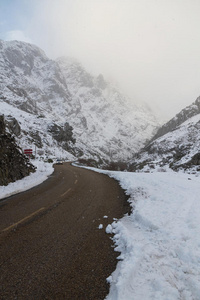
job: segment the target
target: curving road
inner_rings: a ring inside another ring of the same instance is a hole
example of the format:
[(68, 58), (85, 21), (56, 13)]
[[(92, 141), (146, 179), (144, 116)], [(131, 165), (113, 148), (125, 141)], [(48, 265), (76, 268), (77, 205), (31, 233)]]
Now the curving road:
[[(105, 175), (96, 173), (88, 170), (72, 167), (69, 163), (59, 166), (55, 166), (55, 170), (48, 180), (42, 184), (26, 192), (18, 194), (0, 202), (0, 299), (38, 299), (52, 299), (89, 300), (104, 299), (108, 292), (108, 285), (105, 279), (115, 270), (117, 253), (113, 251), (111, 240), (105, 232), (105, 227), (112, 222), (113, 217), (118, 218), (128, 211), (126, 197), (117, 182)], [(99, 224), (103, 224), (103, 229), (98, 229)], [(106, 214), (107, 218), (103, 218)]]

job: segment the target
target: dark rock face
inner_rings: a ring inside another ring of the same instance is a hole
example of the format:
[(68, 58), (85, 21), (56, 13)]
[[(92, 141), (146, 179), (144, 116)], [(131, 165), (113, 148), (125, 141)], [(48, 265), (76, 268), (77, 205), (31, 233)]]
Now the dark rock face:
[(196, 153), (192, 158), (191, 163), (193, 163), (195, 165), (200, 165), (200, 153)]
[(19, 124), (17, 120), (13, 117), (9, 115), (10, 116), (7, 116), (5, 121), (6, 125), (11, 133), (17, 136), (19, 136), (21, 132), (21, 129)]
[(107, 86), (107, 84), (105, 80), (104, 79), (103, 75), (102, 74), (98, 74), (100, 75), (98, 76), (96, 82), (97, 80), (97, 87), (101, 89), (105, 89)]
[(35, 168), (28, 160), (20, 151), (20, 149), (16, 144), (14, 139), (10, 134), (6, 133), (4, 117), (0, 115), (0, 185), (6, 185), (11, 182), (21, 179), (26, 176), (35, 171)]
[(52, 135), (54, 139), (58, 141), (59, 142), (63, 142), (67, 143), (70, 142), (75, 143), (75, 139), (73, 137), (73, 128), (66, 122), (63, 127), (60, 126), (55, 123), (49, 125), (48, 130)]
[(33, 131), (35, 132), (29, 132), (29, 134), (32, 139), (30, 139), (31, 143), (38, 147), (38, 148), (42, 148), (43, 146), (42, 140), (40, 136), (38, 131)]
[[(182, 164), (179, 166), (185, 169), (189, 169), (194, 166), (199, 166), (200, 166), (200, 153), (196, 153), (191, 159), (192, 160), (190, 160), (186, 163), (184, 164)], [(198, 167), (197, 170), (198, 171), (200, 171), (200, 167)]]

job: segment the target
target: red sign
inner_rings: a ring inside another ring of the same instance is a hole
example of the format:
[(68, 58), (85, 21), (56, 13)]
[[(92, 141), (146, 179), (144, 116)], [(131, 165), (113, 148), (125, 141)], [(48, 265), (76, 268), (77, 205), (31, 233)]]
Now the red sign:
[(24, 153), (29, 155), (32, 154), (32, 149), (24, 149)]

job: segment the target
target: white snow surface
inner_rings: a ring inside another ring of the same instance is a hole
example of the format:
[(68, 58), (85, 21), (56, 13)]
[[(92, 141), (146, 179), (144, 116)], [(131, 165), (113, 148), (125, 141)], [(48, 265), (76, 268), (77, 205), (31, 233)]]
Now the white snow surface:
[(180, 300), (200, 300), (200, 198), (199, 194), (200, 180), (200, 176), (183, 173), (178, 173), (171, 171), (167, 172), (141, 173), (120, 172), (102, 171), (111, 177), (115, 178), (130, 197), (129, 200), (132, 207), (132, 212), (130, 216), (127, 215), (121, 219), (112, 223), (107, 226), (106, 231), (109, 234), (114, 233), (115, 250), (120, 252), (119, 261), (116, 269), (107, 280), (110, 284), (110, 291), (105, 300)]
[(28, 176), (27, 176), (20, 180), (18, 180), (12, 183), (10, 183), (6, 186), (0, 186), (0, 199), (2, 199), (18, 193), (24, 191), (25, 191), (37, 185), (38, 185), (47, 179), (49, 175), (50, 175), (54, 172), (53, 164), (47, 163), (40, 161), (31, 161), (32, 164), (37, 167), (36, 173), (32, 173)]
[(126, 173), (118, 172), (111, 175), (120, 181), (122, 187), (126, 190), (129, 195), (133, 211), (131, 215), (125, 217), (111, 225), (116, 246), (115, 250), (121, 252), (120, 259), (116, 270), (109, 279), (111, 286), (107, 300), (127, 300), (132, 299), (155, 300), (164, 299), (175, 300), (182, 299), (189, 300), (200, 299), (200, 198), (199, 193), (200, 181), (200, 177), (190, 176), (188, 181), (188, 174), (170, 172), (162, 173)]

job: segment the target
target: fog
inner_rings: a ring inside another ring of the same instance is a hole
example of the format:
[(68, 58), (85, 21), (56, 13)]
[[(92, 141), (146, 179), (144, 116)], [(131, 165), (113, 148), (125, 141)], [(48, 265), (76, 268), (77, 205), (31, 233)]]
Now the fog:
[(13, 26), (6, 34), (8, 40), (18, 36), (22, 40), (30, 41), (43, 49), (49, 57), (54, 58), (61, 56), (71, 56), (77, 58), (89, 72), (95, 75), (102, 73), (105, 78), (117, 82), (133, 101), (144, 101), (166, 120), (172, 117), (186, 106), (191, 104), (200, 94), (200, 20), (199, 16), (200, 6), (200, 0), (56, 0), (17, 0), (18, 4), (23, 6), (18, 12), (18, 21), (27, 11), (28, 17), (23, 19), (18, 27)]

